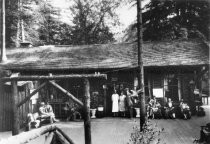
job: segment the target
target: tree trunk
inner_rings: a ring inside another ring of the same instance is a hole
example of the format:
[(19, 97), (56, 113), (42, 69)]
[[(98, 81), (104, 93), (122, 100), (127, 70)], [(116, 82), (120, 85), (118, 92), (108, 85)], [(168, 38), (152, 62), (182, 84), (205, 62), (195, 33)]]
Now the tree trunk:
[(139, 78), (138, 82), (139, 82), (140, 89), (142, 89), (142, 93), (140, 95), (140, 128), (141, 132), (143, 130), (143, 126), (145, 123), (146, 110), (145, 105), (145, 101), (144, 84), (144, 77), (143, 60), (143, 54), (142, 47), (143, 41), (142, 24), (142, 15), (141, 4), (141, 0), (137, 0), (137, 28), (138, 32), (137, 30), (138, 38), (138, 61), (139, 71), (139, 75), (138, 79)]
[[(22, 17), (21, 19), (21, 34), (22, 42), (25, 42), (25, 36), (24, 25), (24, 21)], [(20, 9), (22, 13), (23, 11), (23, 0), (20, 0)]]
[(1, 51), (1, 62), (3, 62), (7, 61), (6, 52), (6, 39), (5, 41), (6, 37), (5, 39), (6, 35), (5, 30), (6, 30), (5, 19), (5, 0), (2, 0), (1, 3), (2, 8), (1, 9), (1, 15), (2, 13), (0, 22), (1, 24), (1, 35), (2, 33), (1, 38), (1, 47), (0, 45)]
[(86, 78), (84, 81), (84, 90), (85, 94), (84, 103), (84, 123), (85, 139), (85, 144), (89, 144), (93, 143), (91, 141), (91, 129), (90, 114), (90, 84), (88, 79)]
[[(17, 30), (16, 37), (15, 46), (18, 47), (20, 46), (20, 15), (18, 15), (17, 26)], [(17, 3), (17, 10), (19, 14), (20, 11), (20, 0), (18, 0)]]

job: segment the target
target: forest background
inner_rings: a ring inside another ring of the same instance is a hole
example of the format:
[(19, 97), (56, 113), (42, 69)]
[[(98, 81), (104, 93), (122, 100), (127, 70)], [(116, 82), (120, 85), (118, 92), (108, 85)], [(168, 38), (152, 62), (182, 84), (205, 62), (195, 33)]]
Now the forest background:
[[(55, 0), (6, 0), (6, 42), (7, 48), (14, 47), (20, 47), (20, 43), (25, 42), (29, 42), (33, 44), (33, 46), (46, 45), (73, 45), (96, 44), (101, 44), (113, 42), (129, 42), (136, 41), (137, 36), (136, 35), (137, 28), (136, 19), (136, 0), (64, 0), (60, 0), (59, 2)], [(210, 18), (210, 2), (206, 0), (143, 0), (143, 41), (171, 40), (183, 38), (185, 39), (192, 38), (200, 38), (204, 40), (209, 40), (210, 28), (209, 24)], [(124, 11), (128, 9), (128, 13)]]

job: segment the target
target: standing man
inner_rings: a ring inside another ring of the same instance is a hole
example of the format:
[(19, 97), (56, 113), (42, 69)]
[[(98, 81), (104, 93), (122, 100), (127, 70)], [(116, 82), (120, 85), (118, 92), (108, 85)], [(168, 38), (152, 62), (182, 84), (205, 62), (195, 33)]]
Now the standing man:
[(131, 119), (132, 117), (133, 119), (133, 108), (132, 95), (129, 91), (129, 88), (126, 88), (126, 100), (129, 113)]

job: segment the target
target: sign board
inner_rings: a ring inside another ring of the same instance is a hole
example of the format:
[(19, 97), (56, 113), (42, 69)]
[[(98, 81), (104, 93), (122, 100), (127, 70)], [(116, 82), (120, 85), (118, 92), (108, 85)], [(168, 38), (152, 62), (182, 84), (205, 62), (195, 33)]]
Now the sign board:
[(157, 98), (163, 98), (164, 94), (163, 93), (163, 88), (154, 88), (153, 91), (153, 95)]

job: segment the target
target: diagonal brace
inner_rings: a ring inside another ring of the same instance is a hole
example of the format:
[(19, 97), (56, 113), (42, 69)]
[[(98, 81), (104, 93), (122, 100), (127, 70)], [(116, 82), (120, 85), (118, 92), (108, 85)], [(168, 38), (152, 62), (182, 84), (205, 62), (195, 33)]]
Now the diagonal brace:
[(49, 81), (49, 83), (58, 89), (71, 99), (73, 101), (78, 104), (78, 105), (83, 107), (84, 106), (83, 102), (82, 102), (78, 99), (75, 97), (70, 93), (66, 90), (56, 83), (52, 81)]
[(49, 82), (45, 82), (43, 83), (35, 90), (23, 100), (17, 105), (19, 107), (29, 100), (30, 98), (38, 92), (41, 90), (39, 89), (41, 89)]

